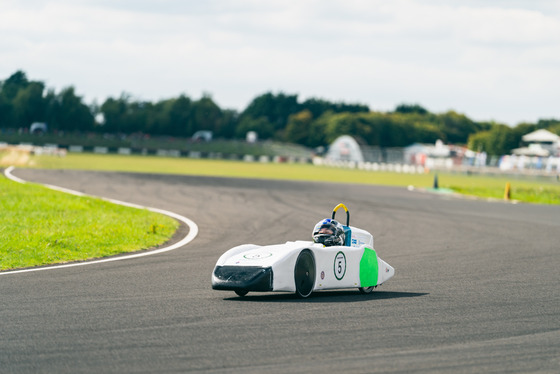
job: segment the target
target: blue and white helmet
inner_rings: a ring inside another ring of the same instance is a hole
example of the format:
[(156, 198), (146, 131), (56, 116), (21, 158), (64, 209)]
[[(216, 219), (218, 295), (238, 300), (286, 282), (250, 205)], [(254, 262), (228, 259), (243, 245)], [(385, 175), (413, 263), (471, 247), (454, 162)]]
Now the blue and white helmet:
[(329, 218), (326, 218), (317, 223), (314, 228), (312, 233), (313, 241), (317, 243), (321, 243), (326, 246), (340, 246), (344, 245), (345, 239), (344, 229), (342, 225), (337, 221)]

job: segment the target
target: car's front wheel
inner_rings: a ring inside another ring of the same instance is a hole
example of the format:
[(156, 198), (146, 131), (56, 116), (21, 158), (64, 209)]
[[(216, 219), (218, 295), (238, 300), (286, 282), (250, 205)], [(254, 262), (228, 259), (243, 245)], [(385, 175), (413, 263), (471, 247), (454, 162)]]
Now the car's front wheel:
[(296, 294), (298, 297), (305, 298), (309, 296), (312, 292), (314, 287), (315, 279), (315, 263), (314, 258), (312, 252), (308, 249), (304, 249), (306, 250), (301, 251), (296, 261), (294, 272), (296, 290)]
[(243, 297), (246, 295), (247, 295), (248, 291), (246, 290), (235, 290), (235, 292), (238, 296)]

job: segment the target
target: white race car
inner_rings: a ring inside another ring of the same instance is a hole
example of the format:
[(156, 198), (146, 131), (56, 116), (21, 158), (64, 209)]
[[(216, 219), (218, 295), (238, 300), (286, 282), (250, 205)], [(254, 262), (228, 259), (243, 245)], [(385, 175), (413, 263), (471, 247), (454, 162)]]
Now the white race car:
[[(240, 245), (225, 252), (218, 260), (212, 275), (212, 288), (216, 290), (230, 290), (243, 297), (250, 291), (266, 292), (273, 291), (295, 292), (299, 297), (307, 297), (314, 291), (357, 287), (364, 294), (372, 292), (375, 287), (382, 284), (394, 275), (394, 268), (378, 257), (374, 247), (374, 238), (369, 232), (349, 225), (349, 211), (343, 203), (334, 208), (331, 219), (326, 219), (318, 223), (313, 233), (315, 241), (291, 241), (281, 244), (260, 246), (252, 244)], [(341, 206), (346, 211), (347, 219), (346, 225), (342, 225), (334, 220), (336, 212)], [(337, 237), (331, 234), (335, 226), (342, 230)]]

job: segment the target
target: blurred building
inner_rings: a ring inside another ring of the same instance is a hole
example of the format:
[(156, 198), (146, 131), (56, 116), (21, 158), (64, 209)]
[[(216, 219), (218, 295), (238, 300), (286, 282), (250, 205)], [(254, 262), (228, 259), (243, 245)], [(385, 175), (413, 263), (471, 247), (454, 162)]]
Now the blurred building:
[(512, 153), (517, 156), (533, 156), (537, 157), (560, 156), (560, 136), (557, 135), (545, 129), (540, 129), (523, 136), (522, 140), (525, 145), (524, 147), (513, 149)]
[(354, 162), (359, 163), (364, 162), (364, 156), (362, 152), (361, 147), (356, 140), (356, 139), (348, 135), (344, 135), (337, 138), (330, 146), (325, 158), (330, 161), (335, 161)]

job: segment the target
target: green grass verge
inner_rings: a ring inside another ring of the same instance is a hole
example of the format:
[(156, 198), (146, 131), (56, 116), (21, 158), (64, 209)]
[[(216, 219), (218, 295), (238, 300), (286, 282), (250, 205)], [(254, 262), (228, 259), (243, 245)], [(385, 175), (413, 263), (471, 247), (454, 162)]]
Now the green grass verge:
[(166, 216), (143, 209), (137, 209), (116, 205), (96, 198), (75, 196), (51, 190), (36, 184), (20, 184), (9, 180), (2, 176), (0, 182), (0, 269), (5, 270), (96, 258), (153, 247), (167, 241), (177, 229), (178, 222)]
[[(542, 185), (532, 186), (514, 186), (511, 189), (511, 199), (520, 202), (546, 204), (560, 204), (560, 192), (558, 186), (544, 187)], [(457, 186), (452, 188), (456, 192), (467, 195), (497, 199), (504, 199), (505, 188), (500, 189), (496, 188), (478, 187), (467, 187)]]
[[(418, 188), (429, 188), (433, 186), (435, 174), (409, 174), (390, 172), (374, 172), (362, 170), (322, 167), (306, 164), (292, 164), (252, 163), (222, 160), (215, 160), (132, 156), (83, 154), (70, 154), (63, 158), (47, 156), (32, 157), (31, 162), (35, 167), (59, 169), (103, 170), (193, 175), (295, 180), (351, 183), (396, 186), (414, 186)], [(503, 199), (506, 183), (511, 182), (511, 198), (518, 201), (548, 204), (560, 204), (560, 183), (553, 179), (535, 180), (449, 173), (438, 173), (439, 187), (451, 189), (456, 192), (479, 197)]]
[[(169, 158), (150, 156), (132, 156), (85, 154), (69, 154), (65, 157), (37, 156), (32, 158), (31, 163), (34, 167), (50, 169), (68, 169), (118, 171), (190, 175), (270, 179), (335, 182), (398, 185), (409, 185), (410, 176), (394, 173), (375, 173), (356, 170), (321, 167), (317, 167), (309, 164), (267, 163), (201, 159), (177, 158)], [(415, 175), (414, 180), (428, 187), (431, 182), (431, 175)]]

